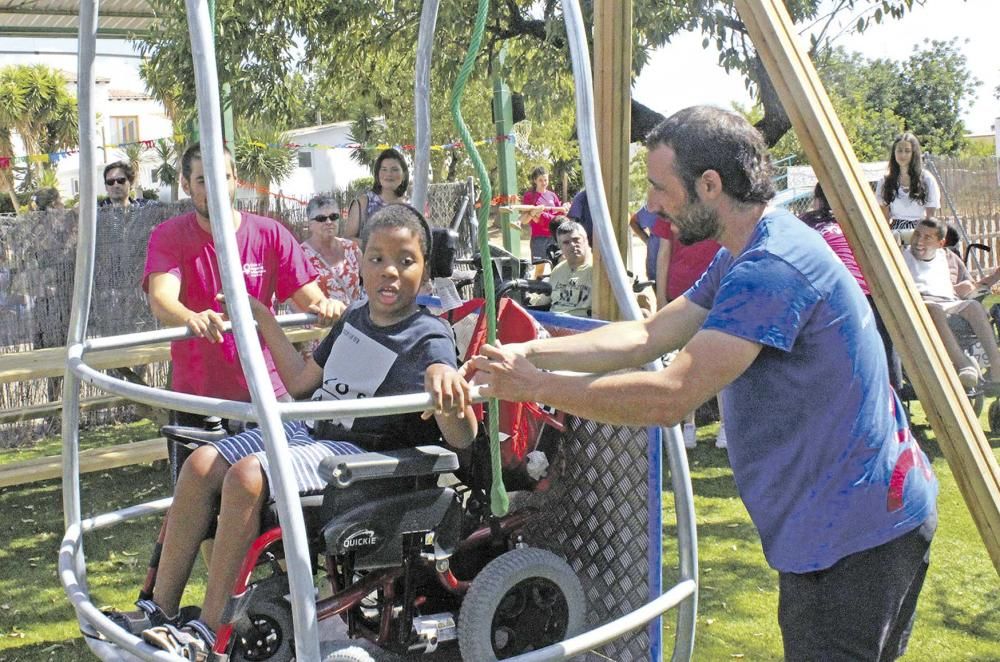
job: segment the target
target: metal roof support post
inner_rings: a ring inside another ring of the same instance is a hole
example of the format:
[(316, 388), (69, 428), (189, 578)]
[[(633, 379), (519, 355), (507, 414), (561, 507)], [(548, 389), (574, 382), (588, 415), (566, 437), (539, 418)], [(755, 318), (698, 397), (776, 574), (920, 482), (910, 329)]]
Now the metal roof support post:
[(431, 130), (430, 107), (430, 74), (433, 43), (439, 4), (438, 0), (425, 0), (422, 7), (416, 56), (414, 93), (415, 113), (415, 144), (413, 178), (412, 205), (424, 214), (426, 208), (430, 166), (430, 140)]
[(220, 250), (219, 259), (228, 311), (233, 323), (233, 331), (264, 439), (283, 535), (288, 570), (297, 657), (303, 660), (319, 660), (319, 649), (311, 563), (295, 481), (288, 458), (287, 446), (272, 385), (267, 371), (247, 298), (246, 286), (239, 261), (225, 171), (225, 155), (222, 148), (221, 117), (215, 55), (206, 0), (186, 0), (199, 109), (199, 124), (202, 141), (202, 156), (208, 189), (210, 220), (213, 238)]
[[(80, 146), (80, 184), (79, 225), (72, 308), (66, 346), (82, 343), (85, 337), (92, 295), (96, 232), (96, 161), (95, 146), (97, 142), (96, 114), (93, 109), (95, 78), (96, 43), (98, 26), (98, 2), (94, 0), (83, 0), (80, 4), (78, 75), (78, 103)], [(79, 379), (67, 364), (62, 396), (63, 480), (62, 484), (64, 523), (66, 529), (79, 525), (81, 518), (79, 457)], [(87, 592), (85, 559), (81, 542), (74, 556), (75, 573), (80, 590)]]

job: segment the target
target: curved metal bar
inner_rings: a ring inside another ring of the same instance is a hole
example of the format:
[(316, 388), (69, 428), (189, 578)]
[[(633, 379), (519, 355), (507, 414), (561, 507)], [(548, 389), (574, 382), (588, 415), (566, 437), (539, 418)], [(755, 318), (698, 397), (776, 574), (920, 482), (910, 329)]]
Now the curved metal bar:
[[(71, 315), (67, 338), (69, 343), (79, 342), (85, 337), (91, 298), (95, 257), (96, 225), (96, 112), (93, 107), (94, 101), (96, 43), (98, 24), (98, 0), (82, 0), (80, 7), (78, 70), (78, 101), (80, 148), (80, 194), (78, 239)], [(63, 446), (62, 491), (64, 525), (68, 528), (79, 523), (81, 516), (79, 448), (79, 381), (67, 367), (62, 388), (63, 406), (61, 416)], [(86, 591), (86, 568), (83, 550), (81, 545), (75, 550), (73, 562), (80, 586)]]
[[(625, 275), (625, 267), (614, 241), (614, 234), (603, 186), (594, 121), (593, 84), (585, 30), (578, 0), (564, 0), (563, 9), (574, 74), (577, 111), (577, 128), (586, 189), (594, 225), (595, 234), (611, 286), (624, 317), (628, 319), (640, 319), (640, 312)], [(682, 581), (697, 582), (696, 530), (690, 477), (679, 429), (675, 426), (668, 430), (665, 437), (677, 512), (678, 541), (686, 544), (686, 552), (679, 553), (680, 575)], [(697, 591), (692, 593), (693, 599), (682, 603), (679, 610), (673, 660), (689, 660), (693, 649)], [(659, 367), (657, 363), (648, 367), (655, 370)]]
[(60, 546), (58, 566), (58, 573), (67, 595), (77, 613), (78, 618), (95, 627), (109, 640), (121, 649), (144, 659), (173, 661), (183, 659), (145, 644), (142, 640), (118, 627), (91, 602), (86, 587), (79, 582), (79, 576), (74, 567), (74, 560), (80, 551), (83, 533), (113, 525), (131, 519), (161, 512), (168, 508), (172, 500), (168, 498), (145, 504), (141, 504), (76, 523), (67, 528)]
[(264, 362), (262, 350), (254, 327), (238, 253), (232, 219), (232, 205), (227, 195), (226, 160), (222, 147), (219, 89), (211, 21), (206, 0), (186, 0), (199, 113), (199, 125), (202, 141), (202, 158), (209, 195), (208, 201), (212, 236), (219, 251), (219, 262), (229, 315), (234, 322), (233, 328), (236, 344), (253, 402), (258, 408), (260, 426), (270, 467), (271, 489), (276, 501), (284, 535), (296, 648), (302, 660), (318, 660), (320, 656), (311, 564), (302, 511), (298, 504), (296, 484), (280, 419), (276, 414), (276, 397)]
[[(250, 403), (186, 394), (132, 383), (103, 373), (85, 364), (80, 357), (80, 345), (71, 346), (67, 361), (71, 372), (83, 380), (111, 393), (151, 406), (182, 410), (204, 415), (217, 415), (237, 420), (257, 421), (260, 417), (257, 409)], [(409, 413), (432, 409), (434, 404), (432, 397), (426, 392), (406, 395), (386, 396), (346, 401), (314, 401), (275, 403), (274, 409), (280, 420), (298, 420), (314, 418), (360, 417)], [(474, 386), (472, 390), (474, 403), (484, 402), (488, 399), (479, 394), (479, 386)]]
[(695, 593), (697, 587), (693, 580), (688, 579), (680, 582), (657, 598), (630, 613), (604, 625), (567, 640), (526, 654), (508, 659), (512, 662), (540, 662), (552, 660), (562, 660), (586, 653), (644, 625)]
[[(196, 337), (186, 327), (174, 327), (144, 332), (140, 332), (95, 338), (83, 341), (84, 351), (93, 351), (134, 347), (155, 343), (179, 340)], [(278, 316), (276, 319), (280, 326), (285, 327), (296, 326), (314, 323), (317, 318), (315, 314), (309, 313), (298, 313)], [(226, 321), (223, 326), (224, 332), (230, 332), (232, 328), (232, 322)], [(251, 320), (251, 325), (256, 326), (255, 322)]]
[(426, 207), (429, 177), (431, 124), (430, 115), (430, 75), (433, 47), (433, 43), (439, 4), (438, 0), (424, 0), (422, 9), (416, 55), (414, 92), (415, 114), (415, 151), (414, 156), (412, 205), (423, 212)]

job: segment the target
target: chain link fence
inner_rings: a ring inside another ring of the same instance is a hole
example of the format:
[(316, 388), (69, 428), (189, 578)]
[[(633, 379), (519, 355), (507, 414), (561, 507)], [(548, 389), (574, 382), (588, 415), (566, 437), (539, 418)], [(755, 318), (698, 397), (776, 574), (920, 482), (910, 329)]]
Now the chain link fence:
[[(74, 287), (78, 218), (75, 210), (53, 210), (0, 218), (0, 354), (65, 346)], [(128, 209), (101, 207), (98, 213), (93, 295), (87, 337), (95, 337), (152, 330), (159, 328), (147, 305), (141, 284), (148, 239), (153, 228), (168, 218), (191, 211), (190, 200), (172, 204), (154, 204)], [(433, 226), (457, 226), (461, 239), (460, 257), (470, 257), (475, 249), (474, 191), (471, 180), (431, 185), (428, 192), (428, 220)], [(61, 378), (28, 380), (0, 385), (0, 410), (13, 410), (61, 399)], [(261, 210), (256, 200), (242, 200), (236, 205), (243, 210), (264, 214), (282, 222), (301, 241), (309, 234), (305, 206), (287, 204)], [(0, 448), (26, 443), (52, 428), (51, 421), (34, 421), (0, 424)], [(136, 410), (132, 405), (85, 413), (80, 420), (84, 426), (131, 418)], [(161, 364), (142, 369), (140, 376), (150, 385), (162, 387), (167, 384), (167, 366)], [(84, 383), (81, 397), (107, 395)]]

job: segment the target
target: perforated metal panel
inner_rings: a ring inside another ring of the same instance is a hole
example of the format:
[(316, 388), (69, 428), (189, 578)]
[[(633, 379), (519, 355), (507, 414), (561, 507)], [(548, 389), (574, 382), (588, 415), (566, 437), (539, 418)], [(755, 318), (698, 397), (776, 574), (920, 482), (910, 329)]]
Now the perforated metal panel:
[[(559, 472), (550, 491), (525, 497), (521, 504), (537, 507), (543, 514), (526, 529), (526, 543), (548, 549), (566, 558), (581, 580), (588, 603), (588, 629), (622, 616), (649, 601), (647, 555), (649, 540), (647, 530), (647, 432), (643, 429), (611, 426), (571, 417), (567, 422), (563, 452), (551, 471)], [(632, 661), (648, 659), (649, 637), (644, 629), (616, 641), (585, 659)]]

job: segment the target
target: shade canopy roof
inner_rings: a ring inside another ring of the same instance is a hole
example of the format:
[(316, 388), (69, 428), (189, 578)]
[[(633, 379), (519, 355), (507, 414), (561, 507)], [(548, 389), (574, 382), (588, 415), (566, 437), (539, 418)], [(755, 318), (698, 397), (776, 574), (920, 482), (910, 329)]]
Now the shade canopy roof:
[[(0, 0), (0, 37), (76, 37), (78, 32), (80, 3), (68, 0)], [(99, 19), (98, 36), (108, 38), (125, 38), (135, 34), (145, 32), (155, 17), (153, 9), (146, 0), (102, 0), (99, 5)]]

